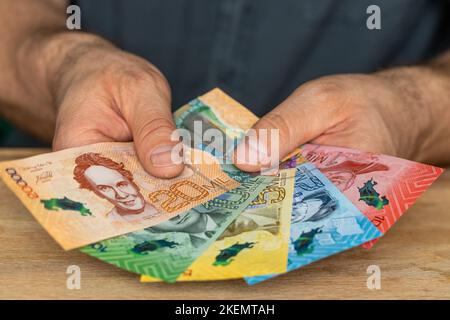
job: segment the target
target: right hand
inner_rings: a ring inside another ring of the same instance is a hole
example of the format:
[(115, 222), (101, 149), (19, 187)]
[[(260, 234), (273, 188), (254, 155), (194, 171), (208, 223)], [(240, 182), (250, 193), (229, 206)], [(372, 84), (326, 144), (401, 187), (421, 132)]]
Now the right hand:
[(106, 43), (98, 47), (88, 47), (75, 53), (63, 63), (54, 82), (54, 94), (58, 110), (53, 145), (54, 150), (58, 150), (100, 142), (121, 141), (134, 141), (138, 157), (145, 170), (152, 175), (161, 178), (169, 178), (179, 175), (184, 168), (183, 164), (174, 164), (171, 160), (171, 150), (178, 143), (169, 139), (175, 127), (172, 116), (170, 88), (166, 79), (157, 68), (145, 60), (134, 55), (122, 51)]

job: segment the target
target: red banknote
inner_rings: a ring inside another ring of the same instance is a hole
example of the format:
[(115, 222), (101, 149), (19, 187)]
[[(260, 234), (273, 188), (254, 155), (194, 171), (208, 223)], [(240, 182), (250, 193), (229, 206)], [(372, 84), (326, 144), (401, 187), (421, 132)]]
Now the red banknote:
[[(443, 171), (443, 169), (429, 165), (414, 162), (390, 156), (363, 152), (351, 149), (307, 144), (302, 147), (302, 153), (305, 158), (317, 166), (360, 211), (364, 213), (384, 235), (402, 215), (425, 191), (439, 176)], [(379, 238), (363, 244), (366, 249), (371, 248)]]

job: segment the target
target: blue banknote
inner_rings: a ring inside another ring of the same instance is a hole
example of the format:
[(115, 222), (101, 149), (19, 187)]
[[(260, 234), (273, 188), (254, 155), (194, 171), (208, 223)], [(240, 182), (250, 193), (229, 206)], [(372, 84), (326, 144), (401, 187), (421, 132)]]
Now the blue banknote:
[[(296, 169), (295, 184), (292, 213), (289, 251), (287, 265), (287, 272), (296, 269), (321, 259), (357, 246), (382, 235), (380, 231), (311, 163), (301, 164)], [(272, 274), (245, 278), (247, 284), (255, 284), (278, 275)]]

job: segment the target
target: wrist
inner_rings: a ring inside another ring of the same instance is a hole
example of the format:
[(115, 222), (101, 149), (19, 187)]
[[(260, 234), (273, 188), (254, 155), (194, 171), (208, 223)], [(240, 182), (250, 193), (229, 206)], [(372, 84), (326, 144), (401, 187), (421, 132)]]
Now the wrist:
[(376, 73), (375, 75), (384, 79), (393, 92), (398, 98), (395, 107), (404, 126), (398, 128), (406, 138), (408, 142), (404, 145), (410, 150), (408, 157), (421, 161), (437, 163), (441, 162), (442, 150), (435, 150), (440, 145), (444, 146), (449, 136), (445, 137), (446, 125), (449, 123), (450, 119), (445, 119), (449, 113), (445, 111), (447, 107), (445, 102), (450, 98), (449, 92), (450, 78), (448, 74), (430, 65), (418, 65), (420, 66), (394, 68)]
[(102, 57), (105, 51), (118, 50), (109, 42), (97, 36), (88, 33), (63, 31), (51, 33), (34, 35), (27, 39), (22, 45), (19, 50), (18, 58), (19, 74), (30, 74), (32, 78), (27, 78), (23, 77), (22, 85), (34, 88), (38, 94), (35, 95), (38, 101), (39, 101), (50, 108), (55, 113), (61, 97), (69, 85), (77, 78), (89, 72), (89, 64), (83, 62), (87, 56), (97, 55), (98, 57), (94, 64), (90, 63), (91, 67), (96, 67), (103, 61)]
[(106, 55), (119, 50), (106, 40), (92, 34), (77, 32), (62, 32), (43, 39), (39, 45), (39, 50), (38, 67), (42, 76), (42, 80), (46, 88), (52, 98), (52, 104), (55, 109), (59, 106), (62, 98), (70, 85), (74, 83), (79, 79), (99, 68), (105, 61)]
[(390, 101), (380, 102), (386, 105), (388, 110), (384, 116), (392, 122), (392, 131), (398, 140), (399, 155), (409, 158), (415, 158), (423, 152), (424, 144), (424, 139), (432, 121), (430, 112), (428, 111), (429, 105), (425, 87), (428, 70), (422, 70), (422, 67), (399, 67), (375, 73), (376, 76), (383, 80), (391, 95)]

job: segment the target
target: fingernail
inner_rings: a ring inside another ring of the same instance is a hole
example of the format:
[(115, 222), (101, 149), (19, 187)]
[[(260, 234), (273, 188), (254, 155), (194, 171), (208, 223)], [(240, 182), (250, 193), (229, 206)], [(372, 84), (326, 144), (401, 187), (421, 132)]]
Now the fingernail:
[(154, 149), (151, 154), (150, 157), (151, 164), (155, 167), (164, 167), (173, 166), (177, 164), (172, 160), (174, 159), (172, 155), (174, 151), (174, 146), (170, 146), (166, 145), (167, 146), (160, 146)]
[(267, 149), (265, 145), (251, 139), (248, 143), (240, 143), (236, 149), (236, 159), (238, 164), (258, 165), (263, 164), (267, 162), (269, 158), (267, 154)]
[(255, 139), (257, 140), (250, 140), (248, 146), (249, 144), (249, 150), (250, 154), (252, 154), (257, 157), (256, 162), (260, 164), (268, 162), (267, 161), (268, 157), (267, 148), (265, 144), (260, 141), (260, 139)]

